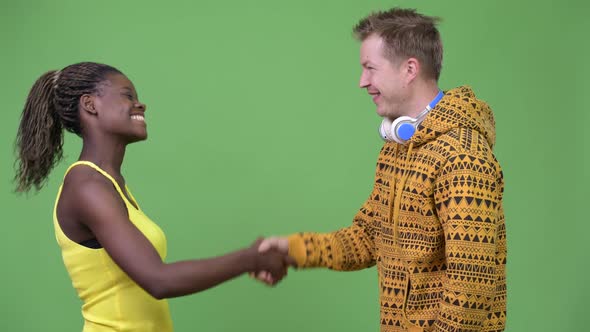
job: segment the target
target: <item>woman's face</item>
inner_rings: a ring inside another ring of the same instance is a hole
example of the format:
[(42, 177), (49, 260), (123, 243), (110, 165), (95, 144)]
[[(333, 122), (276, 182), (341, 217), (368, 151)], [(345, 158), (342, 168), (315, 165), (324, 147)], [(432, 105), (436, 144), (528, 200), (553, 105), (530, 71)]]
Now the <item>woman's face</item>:
[(138, 96), (132, 82), (125, 76), (119, 73), (106, 75), (108, 79), (99, 84), (99, 92), (94, 100), (94, 106), (96, 110), (98, 125), (102, 131), (112, 135), (120, 137), (128, 143), (144, 140), (147, 138), (147, 129), (145, 118), (146, 105), (142, 103), (138, 100)]

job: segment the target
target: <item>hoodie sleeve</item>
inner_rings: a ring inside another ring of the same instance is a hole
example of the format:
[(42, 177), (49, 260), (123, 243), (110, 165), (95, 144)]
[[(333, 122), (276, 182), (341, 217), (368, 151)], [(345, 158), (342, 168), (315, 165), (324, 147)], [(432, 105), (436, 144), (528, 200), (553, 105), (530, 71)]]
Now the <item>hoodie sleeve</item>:
[(298, 266), (306, 268), (317, 267), (324, 267), (335, 270), (346, 271), (360, 270), (375, 265), (376, 260), (375, 241), (376, 230), (378, 229), (371, 206), (371, 198), (369, 198), (354, 217), (352, 225), (331, 233), (300, 233), (289, 236), (289, 253), (296, 261)]
[(433, 190), (438, 215), (443, 227), (445, 239), (445, 252), (447, 264), (446, 276), (443, 280), (443, 292), (440, 305), (440, 311), (432, 331), (481, 331), (483, 322), (487, 317), (495, 292), (497, 260), (497, 240), (502, 213), (501, 204), (503, 186), (502, 173), (496, 161), (483, 159), (471, 153), (465, 153), (452, 156), (442, 170)]

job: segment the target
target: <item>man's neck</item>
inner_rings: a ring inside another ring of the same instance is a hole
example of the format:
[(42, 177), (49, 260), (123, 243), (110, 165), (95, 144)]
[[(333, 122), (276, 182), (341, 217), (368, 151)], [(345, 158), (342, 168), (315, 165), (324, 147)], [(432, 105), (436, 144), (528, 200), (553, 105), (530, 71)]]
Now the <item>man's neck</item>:
[(425, 110), (426, 106), (430, 104), (436, 97), (440, 90), (435, 80), (421, 83), (415, 82), (418, 84), (415, 88), (415, 90), (412, 98), (407, 105), (407, 115), (411, 117), (416, 118), (421, 112)]

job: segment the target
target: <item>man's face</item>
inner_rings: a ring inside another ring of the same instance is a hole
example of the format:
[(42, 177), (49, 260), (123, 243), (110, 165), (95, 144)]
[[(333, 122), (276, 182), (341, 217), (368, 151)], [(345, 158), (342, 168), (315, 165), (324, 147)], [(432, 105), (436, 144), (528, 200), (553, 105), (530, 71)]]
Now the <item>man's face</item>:
[(404, 71), (404, 61), (397, 61), (394, 63), (385, 57), (384, 52), (384, 42), (382, 38), (376, 34), (372, 34), (362, 42), (360, 52), (360, 61), (362, 68), (362, 73), (360, 78), (359, 87), (367, 89), (377, 107), (377, 113), (382, 117), (387, 117), (394, 119), (405, 114), (403, 112), (404, 105), (408, 98), (407, 83), (407, 76)]

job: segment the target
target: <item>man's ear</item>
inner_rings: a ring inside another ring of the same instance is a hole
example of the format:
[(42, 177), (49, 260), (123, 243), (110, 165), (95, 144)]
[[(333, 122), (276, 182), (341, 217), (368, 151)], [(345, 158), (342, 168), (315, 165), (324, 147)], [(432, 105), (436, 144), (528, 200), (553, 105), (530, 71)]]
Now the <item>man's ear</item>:
[(90, 114), (95, 115), (97, 114), (95, 102), (95, 96), (89, 94), (85, 94), (80, 97), (80, 105), (81, 111), (86, 112)]
[(405, 75), (408, 83), (409, 83), (415, 79), (419, 74), (421, 69), (420, 64), (420, 62), (415, 58), (410, 57), (405, 61), (404, 66)]

